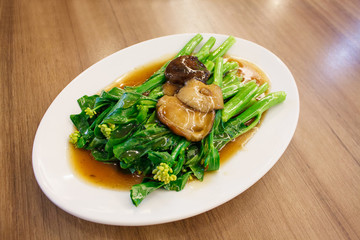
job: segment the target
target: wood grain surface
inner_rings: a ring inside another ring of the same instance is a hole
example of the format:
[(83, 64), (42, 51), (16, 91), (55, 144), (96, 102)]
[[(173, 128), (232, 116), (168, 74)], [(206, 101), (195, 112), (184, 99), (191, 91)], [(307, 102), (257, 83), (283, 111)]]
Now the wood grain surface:
[[(261, 0), (257, 1), (233, 0), (197, 0), (127, 0), (120, 1), (78, 0), (51, 1), (41, 0), (1, 0), (0, 5), (0, 120), (1, 124), (0, 153), (0, 239), (226, 239), (360, 239), (360, 54), (360, 2), (356, 0), (333, 1), (287, 0)], [(268, 48), (285, 62), (295, 77), (300, 93), (300, 116), (296, 133), (288, 148), (274, 167), (259, 181), (244, 193), (223, 205), (203, 214), (187, 219), (171, 223), (141, 227), (120, 227), (103, 225), (89, 222), (70, 215), (56, 206), (44, 195), (36, 182), (32, 168), (32, 145), (39, 122), (52, 101), (67, 84), (85, 69), (108, 55), (133, 44), (156, 37), (185, 32), (210, 32), (231, 35), (249, 40)]]

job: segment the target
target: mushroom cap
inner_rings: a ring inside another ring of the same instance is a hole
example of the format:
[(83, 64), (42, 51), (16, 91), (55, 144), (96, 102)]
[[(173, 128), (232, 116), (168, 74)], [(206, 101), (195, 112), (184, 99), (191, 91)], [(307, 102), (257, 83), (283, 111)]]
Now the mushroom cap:
[(186, 82), (185, 87), (181, 88), (176, 96), (178, 99), (187, 105), (197, 110), (205, 113), (211, 111), (215, 109), (223, 109), (224, 105), (222, 91), (220, 87), (214, 84), (208, 85), (194, 79)]
[(163, 91), (164, 95), (172, 96), (176, 94), (179, 90), (181, 87), (182, 86), (176, 85), (168, 81), (167, 81), (163, 84), (162, 88), (163, 86)]
[(165, 76), (167, 80), (174, 84), (183, 85), (189, 80), (194, 78), (200, 81), (206, 82), (210, 76), (210, 72), (206, 68), (204, 64), (195, 56), (188, 55), (184, 55), (174, 59), (168, 65), (165, 70)]
[(166, 96), (166, 95), (159, 99), (157, 106), (157, 116), (160, 121), (167, 126), (176, 134), (185, 137), (189, 141), (197, 142), (203, 139), (211, 131), (213, 124), (215, 116), (215, 111), (211, 111), (207, 113), (200, 112), (193, 109), (189, 107), (180, 101), (177, 97), (173, 96)]

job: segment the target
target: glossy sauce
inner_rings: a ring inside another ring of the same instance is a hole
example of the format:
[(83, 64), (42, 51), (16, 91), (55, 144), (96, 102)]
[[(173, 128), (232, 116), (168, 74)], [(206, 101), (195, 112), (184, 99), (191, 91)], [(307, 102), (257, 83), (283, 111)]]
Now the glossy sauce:
[(69, 144), (71, 162), (76, 174), (86, 181), (101, 187), (112, 188), (110, 189), (130, 190), (132, 185), (136, 184), (141, 183), (143, 177), (140, 175), (132, 174), (128, 173), (120, 168), (117, 164), (111, 164), (100, 162), (94, 159), (89, 150), (75, 148), (73, 144)]
[[(223, 147), (220, 152), (220, 160), (221, 164), (222, 164), (231, 158), (237, 152), (242, 149), (243, 149), (246, 144), (256, 132), (261, 124), (263, 120), (266, 113), (266, 111), (262, 116), (257, 126), (252, 129), (244, 134), (235, 139), (234, 141), (230, 142)], [(264, 72), (254, 64), (245, 60), (229, 57), (228, 60), (231, 61), (236, 61), (239, 63), (239, 67), (238, 74), (243, 76), (243, 82), (247, 82), (252, 80), (256, 81), (259, 86), (266, 82), (271, 86), (268, 78)], [(270, 88), (264, 93), (261, 97), (268, 93)]]
[[(90, 151), (75, 148), (72, 144), (69, 144), (70, 161), (75, 173), (87, 182), (94, 184), (100, 187), (121, 190), (130, 190), (132, 185), (140, 183), (143, 177), (136, 174), (130, 174), (123, 170), (116, 164), (108, 164), (97, 161), (91, 156)], [(136, 69), (121, 77), (104, 90), (108, 91), (114, 87), (136, 86), (143, 83), (147, 79), (164, 64), (167, 60), (160, 60)], [(265, 74), (255, 65), (246, 61), (233, 58), (228, 58), (232, 61), (236, 61), (240, 64), (239, 73), (243, 75), (244, 81), (256, 80), (260, 84), (269, 81)], [(246, 143), (256, 131), (257, 126), (248, 132), (242, 135), (235, 140), (227, 144), (220, 152), (220, 158), (222, 164), (233, 156), (238, 151), (243, 148)]]

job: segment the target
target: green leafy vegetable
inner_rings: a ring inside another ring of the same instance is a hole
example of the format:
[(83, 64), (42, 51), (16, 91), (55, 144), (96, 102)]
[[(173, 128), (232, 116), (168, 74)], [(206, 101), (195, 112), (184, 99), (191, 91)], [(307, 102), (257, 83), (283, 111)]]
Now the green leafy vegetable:
[(138, 206), (144, 199), (147, 195), (159, 188), (165, 185), (163, 184), (165, 183), (157, 182), (146, 182), (144, 183), (133, 185), (130, 191), (130, 196), (132, 201), (135, 206)]
[(226, 61), (223, 56), (235, 42), (235, 38), (231, 36), (212, 52), (211, 50), (217, 40), (213, 37), (209, 38), (196, 54), (192, 53), (204, 38), (198, 33), (181, 49), (175, 57), (193, 54), (204, 64), (211, 75), (206, 84), (215, 84), (221, 88), (224, 101), (224, 109), (216, 111), (214, 121), (210, 133), (199, 142), (191, 142), (182, 137), (175, 134), (158, 120), (156, 113), (156, 106), (159, 98), (164, 95), (162, 85), (166, 81), (164, 73), (169, 61), (165, 64), (140, 86), (121, 89), (116, 87), (108, 91), (102, 91), (100, 95), (84, 96), (77, 100), (81, 113), (71, 115), (70, 118), (76, 129), (70, 136), (70, 141), (75, 147), (89, 150), (95, 159), (102, 162), (118, 163), (121, 168), (133, 173), (141, 173), (145, 176), (143, 182), (132, 186), (130, 193), (131, 200), (135, 206), (139, 205), (147, 195), (159, 188), (174, 191), (181, 191), (189, 180), (195, 178), (202, 181), (205, 172), (218, 170), (220, 166), (219, 152), (226, 144), (242, 134), (252, 129), (258, 124), (263, 113), (271, 107), (285, 100), (286, 96), (285, 92), (276, 92), (263, 96), (270, 86), (267, 82), (259, 86), (254, 82), (242, 83), (243, 77), (238, 73), (239, 65), (236, 61)]

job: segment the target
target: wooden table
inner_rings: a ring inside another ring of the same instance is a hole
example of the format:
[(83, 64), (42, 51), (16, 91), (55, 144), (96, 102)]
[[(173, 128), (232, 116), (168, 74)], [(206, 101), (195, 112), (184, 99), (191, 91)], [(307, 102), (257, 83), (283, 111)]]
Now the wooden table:
[[(355, 0), (335, 1), (308, 1), (263, 0), (255, 1), (217, 0), (204, 1), (176, 0), (91, 1), (81, 0), (47, 1), (5, 0), (0, 2), (0, 121), (2, 125), (0, 148), (0, 239), (360, 239), (360, 70), (360, 2)], [(185, 32), (211, 32), (237, 36), (257, 43), (271, 50), (285, 62), (295, 77), (299, 89), (301, 105), (299, 123), (293, 139), (288, 148), (274, 167), (259, 181), (244, 193), (223, 205), (203, 214), (185, 220), (159, 225), (140, 227), (120, 227), (103, 225), (85, 221), (70, 215), (54, 205), (41, 191), (35, 179), (32, 168), (32, 146), (37, 127), (45, 111), (60, 91), (73, 79), (85, 69), (110, 54), (133, 44), (156, 37)]]

